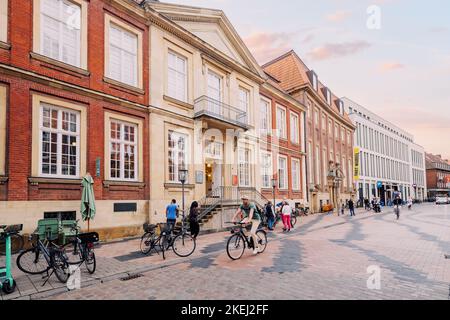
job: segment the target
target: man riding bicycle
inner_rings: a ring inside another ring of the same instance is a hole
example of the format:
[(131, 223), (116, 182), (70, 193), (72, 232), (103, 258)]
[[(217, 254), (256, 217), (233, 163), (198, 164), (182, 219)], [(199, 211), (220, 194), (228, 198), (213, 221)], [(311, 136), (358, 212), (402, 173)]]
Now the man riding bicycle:
[(255, 255), (259, 253), (260, 250), (259, 245), (257, 238), (256, 233), (260, 224), (261, 218), (257, 212), (255, 204), (250, 202), (247, 196), (242, 196), (242, 204), (237, 210), (232, 220), (233, 223), (237, 223), (236, 222), (237, 217), (242, 215), (244, 219), (240, 222), (246, 224), (251, 224), (251, 229), (250, 233), (253, 240), (254, 246), (253, 254)]

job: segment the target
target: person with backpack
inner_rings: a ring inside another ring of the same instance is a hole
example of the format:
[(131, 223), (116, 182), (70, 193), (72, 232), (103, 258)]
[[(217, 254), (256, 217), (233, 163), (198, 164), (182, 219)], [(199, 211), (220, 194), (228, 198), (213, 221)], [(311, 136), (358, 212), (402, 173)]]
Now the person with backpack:
[(284, 226), (283, 231), (286, 232), (290, 232), (291, 228), (292, 228), (291, 223), (291, 219), (292, 209), (288, 203), (286, 199), (283, 202), (281, 209), (281, 212), (283, 224)]
[(270, 200), (266, 205), (265, 208), (265, 213), (267, 220), (268, 224), (268, 228), (271, 232), (272, 231), (274, 230), (273, 226), (275, 222), (275, 218), (276, 218), (273, 206)]
[(242, 223), (251, 225), (251, 236), (255, 245), (253, 252), (254, 256), (260, 252), (259, 244), (257, 238), (256, 233), (261, 222), (261, 219), (257, 208), (254, 203), (250, 202), (248, 196), (242, 196), (242, 204), (237, 210), (235, 214), (232, 219), (233, 223), (237, 222), (237, 218), (243, 216), (244, 219), (240, 222)]

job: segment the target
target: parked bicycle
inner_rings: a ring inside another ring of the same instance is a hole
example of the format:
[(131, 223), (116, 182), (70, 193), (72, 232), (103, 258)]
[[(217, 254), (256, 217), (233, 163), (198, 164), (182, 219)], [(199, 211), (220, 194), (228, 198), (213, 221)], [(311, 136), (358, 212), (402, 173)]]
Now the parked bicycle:
[(189, 233), (188, 235), (185, 219), (183, 217), (182, 222), (181, 229), (175, 231), (175, 226), (168, 224), (166, 228), (162, 231), (161, 236), (160, 242), (162, 250), (163, 258), (165, 260), (166, 253), (171, 247), (174, 253), (180, 257), (187, 257), (193, 254), (196, 248), (196, 241)]
[[(243, 223), (236, 223), (228, 222), (233, 224), (238, 227), (231, 229), (232, 236), (228, 239), (227, 246), (227, 254), (231, 260), (237, 260), (241, 258), (246, 248), (254, 250), (254, 243), (253, 239), (250, 235), (246, 235), (244, 231), (246, 228), (247, 224)], [(258, 241), (259, 249), (259, 253), (263, 253), (267, 246), (267, 233), (262, 229), (258, 229), (256, 234)]]
[(44, 286), (54, 272), (59, 282), (66, 283), (69, 277), (69, 265), (67, 256), (63, 248), (57, 245), (55, 242), (58, 238), (52, 235), (50, 229), (47, 233), (47, 237), (42, 241), (37, 235), (31, 235), (30, 240), (32, 243), (32, 248), (26, 250), (19, 254), (16, 262), (18, 267), (22, 272), (33, 275), (47, 273), (42, 279), (46, 279), (42, 286)]
[[(20, 252), (23, 249), (24, 245), (24, 240), (21, 234), (16, 233), (18, 234), (12, 234), (10, 235), (11, 243), (11, 254), (16, 254)], [(6, 241), (3, 237), (3, 239), (0, 239), (0, 255), (3, 256), (6, 254)], [(8, 226), (4, 225), (0, 225), (0, 229), (4, 229)]]
[(140, 245), (140, 249), (143, 254), (149, 254), (153, 249), (159, 256), (159, 251), (163, 252), (163, 248), (161, 245), (161, 235), (157, 236), (156, 230), (158, 227), (158, 225), (151, 224), (145, 223), (143, 226), (145, 232), (141, 239)]
[(76, 265), (80, 266), (84, 263), (87, 270), (90, 274), (95, 273), (96, 267), (96, 259), (94, 251), (94, 244), (99, 241), (99, 237), (98, 233), (94, 232), (88, 233), (79, 233), (80, 229), (77, 221), (71, 229), (73, 231), (75, 231), (75, 236), (71, 237), (71, 240), (66, 243), (63, 247), (67, 256), (69, 265)]

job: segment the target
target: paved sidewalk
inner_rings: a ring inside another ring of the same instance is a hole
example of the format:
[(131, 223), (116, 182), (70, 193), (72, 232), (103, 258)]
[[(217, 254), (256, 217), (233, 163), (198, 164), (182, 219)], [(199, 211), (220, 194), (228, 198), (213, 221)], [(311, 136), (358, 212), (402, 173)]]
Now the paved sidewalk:
[[(140, 239), (135, 239), (97, 245), (95, 250), (97, 261), (97, 271), (91, 276), (82, 265), (81, 268), (81, 287), (83, 288), (96, 285), (129, 276), (198, 260), (198, 258), (213, 257), (226, 251), (226, 242), (229, 237), (229, 232), (222, 232), (218, 233), (208, 234), (199, 237), (196, 250), (190, 258), (179, 258), (170, 250), (165, 261), (161, 256), (154, 253), (150, 256), (142, 255), (139, 250)], [(53, 275), (44, 287), (42, 275), (27, 275), (20, 271), (15, 264), (16, 255), (13, 259), (13, 274), (17, 284), (17, 291), (10, 295), (0, 294), (0, 299), (40, 299), (68, 291), (66, 285), (59, 282)], [(361, 209), (357, 209), (357, 217), (352, 218), (347, 215), (338, 217), (331, 214), (317, 214), (299, 218), (295, 229), (288, 233), (282, 233), (282, 223), (278, 224), (276, 231), (269, 234), (270, 242), (287, 239), (296, 235), (326, 229), (343, 224), (350, 220), (368, 218), (373, 216), (373, 212), (368, 213)], [(1, 256), (0, 264), (4, 263)]]

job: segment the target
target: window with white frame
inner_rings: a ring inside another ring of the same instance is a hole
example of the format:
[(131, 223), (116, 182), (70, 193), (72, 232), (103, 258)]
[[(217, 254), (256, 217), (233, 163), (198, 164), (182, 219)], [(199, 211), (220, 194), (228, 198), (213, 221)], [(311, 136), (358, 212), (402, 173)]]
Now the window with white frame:
[(40, 17), (40, 54), (51, 58), (77, 67), (81, 67), (81, 7), (73, 2), (66, 0), (41, 0)]
[(286, 109), (280, 106), (277, 106), (277, 117), (276, 119), (277, 123), (277, 127), (278, 137), (286, 139), (287, 137), (287, 133), (286, 126), (287, 128), (286, 121)]
[(261, 116), (260, 121), (261, 119), (260, 127), (261, 125), (261, 131), (264, 133), (269, 133), (271, 128), (270, 122), (271, 124), (270, 118), (271, 114), (270, 109), (270, 102), (264, 99), (260, 99), (260, 112)]
[(323, 184), (324, 186), (327, 185), (327, 177), (326, 173), (328, 172), (327, 155), (327, 151), (324, 147), (322, 154), (323, 174)]
[(220, 102), (222, 101), (222, 77), (216, 73), (210, 70), (208, 70), (208, 79), (207, 83), (208, 87), (208, 96), (213, 99)]
[(319, 125), (319, 112), (317, 108), (314, 113), (315, 113), (315, 123), (316, 129)]
[(278, 158), (278, 185), (279, 189), (283, 190), (288, 189), (288, 185), (287, 166), (287, 157), (285, 156), (281, 156), (281, 154)]
[(187, 80), (188, 82), (187, 73), (187, 59), (184, 57), (172, 51), (168, 51), (168, 81), (167, 85), (168, 95), (173, 98), (177, 99), (184, 102), (187, 102)]
[(40, 161), (39, 172), (41, 176), (62, 177), (70, 177), (74, 178), (79, 176), (80, 133), (80, 113), (74, 110), (67, 109), (44, 103), (40, 104), (40, 152), (39, 157)]
[(250, 91), (242, 87), (239, 87), (239, 109), (244, 112), (248, 113), (249, 109), (250, 99)]
[(3, 42), (7, 42), (8, 28), (8, 0), (0, 0), (0, 41)]
[(313, 160), (312, 147), (312, 143), (310, 142), (308, 142), (308, 165), (309, 179), (309, 183), (312, 184), (314, 183), (313, 176)]
[(290, 112), (290, 134), (291, 142), (298, 144), (299, 142), (299, 118), (298, 114)]
[(262, 186), (264, 188), (270, 188), (272, 187), (271, 182), (273, 174), (272, 157), (271, 153), (267, 152), (261, 152), (261, 166)]
[(300, 189), (300, 161), (299, 159), (295, 159), (293, 158), (291, 162), (291, 166), (292, 166), (291, 170), (292, 174), (292, 190), (297, 191), (301, 190)]
[(318, 144), (315, 149), (315, 153), (316, 157), (315, 162), (315, 180), (316, 184), (320, 184), (320, 159), (321, 157)]
[(179, 183), (179, 171), (183, 169), (187, 169), (189, 149), (188, 148), (188, 135), (180, 133), (173, 131), (169, 131), (168, 134), (168, 181), (175, 183)]
[(241, 148), (239, 149), (238, 160), (238, 167), (239, 185), (242, 187), (247, 187), (251, 186), (251, 162), (250, 164), (251, 155), (250, 150), (246, 148)]
[(110, 124), (110, 178), (113, 180), (121, 180), (136, 181), (138, 178), (138, 133), (137, 125), (113, 119), (111, 119)]
[(335, 134), (334, 135), (336, 140), (339, 139), (339, 132), (338, 125), (335, 125)]
[(138, 87), (138, 35), (131, 32), (112, 22), (109, 25), (109, 72), (108, 76), (112, 79), (126, 84), (131, 86)]

